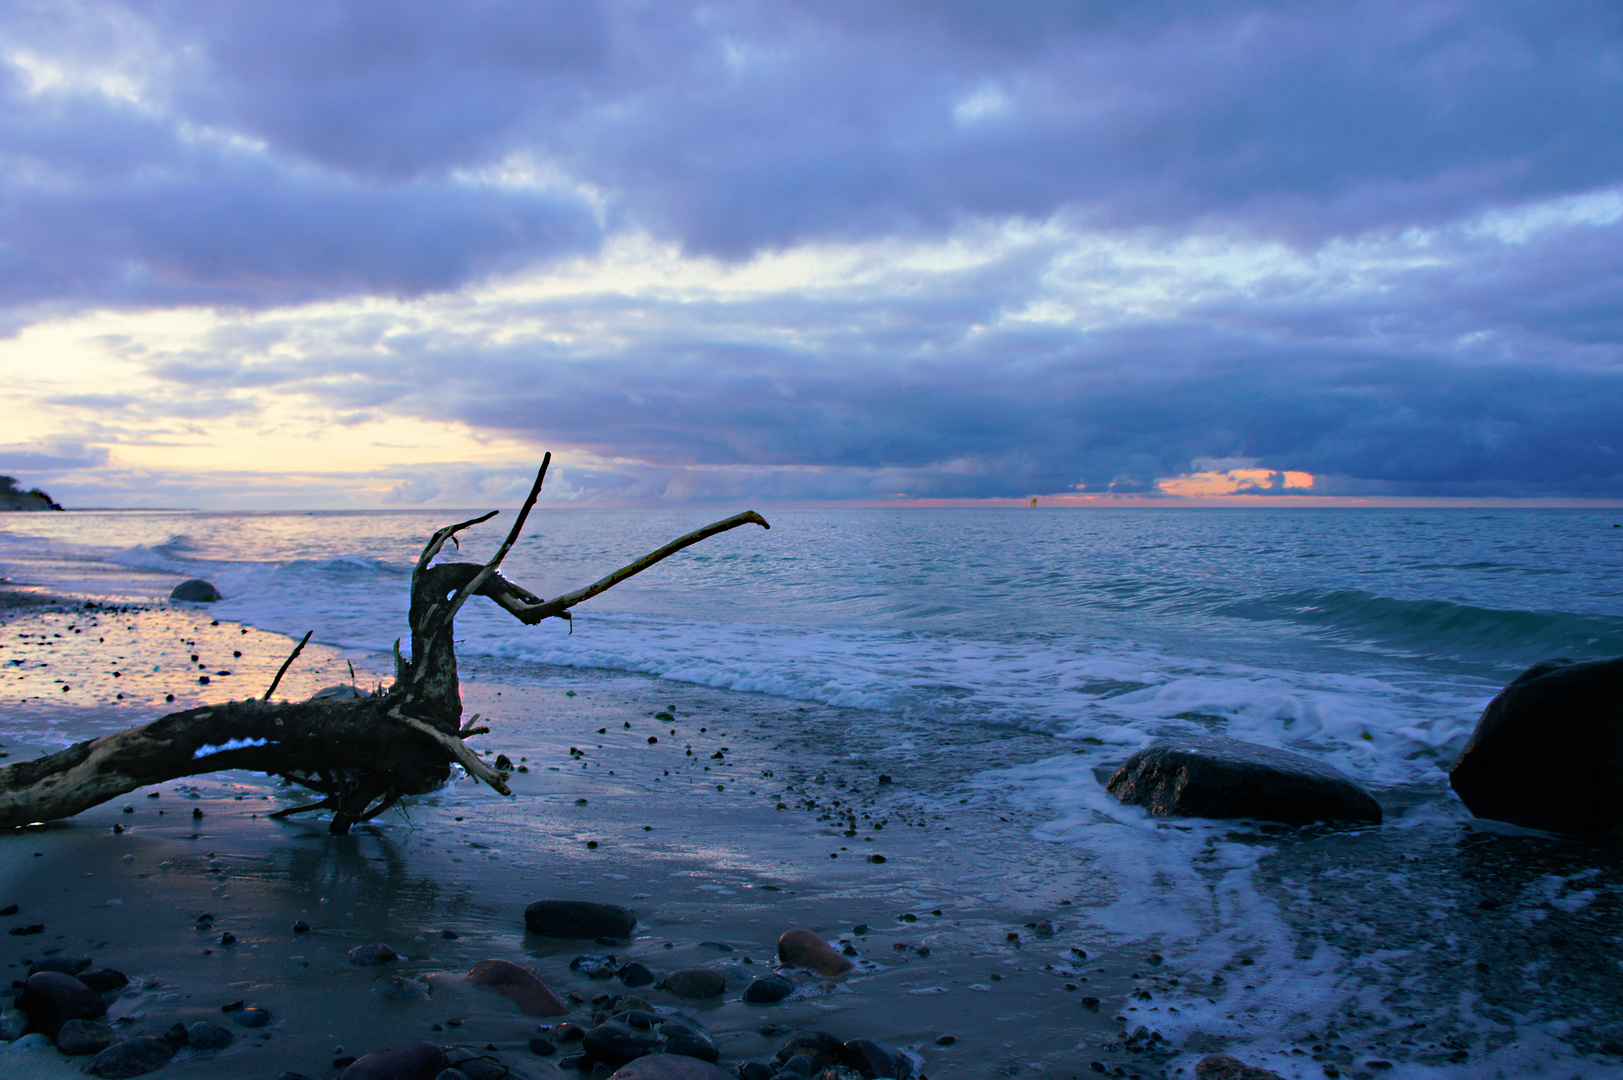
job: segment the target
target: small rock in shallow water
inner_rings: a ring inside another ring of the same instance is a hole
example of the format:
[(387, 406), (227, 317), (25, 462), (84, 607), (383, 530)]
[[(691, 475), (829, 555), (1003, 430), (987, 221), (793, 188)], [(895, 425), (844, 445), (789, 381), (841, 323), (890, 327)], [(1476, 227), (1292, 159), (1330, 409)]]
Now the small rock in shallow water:
[(247, 1028), (258, 1028), (266, 1026), (271, 1021), (271, 1014), (264, 1009), (250, 1007), (234, 1013), (232, 1017), (234, 1023)]
[(106, 1007), (100, 996), (75, 977), (58, 972), (41, 972), (28, 977), (21, 993), (16, 1000), (16, 1006), (28, 1015), (31, 1027), (54, 1040), (64, 1022), (71, 1019), (97, 1019), (105, 1013)]
[(1230, 1056), (1222, 1054), (1210, 1054), (1198, 1061), (1195, 1066), (1195, 1073), (1197, 1080), (1283, 1080), (1279, 1073), (1258, 1067), (1247, 1065)]
[(558, 1050), (555, 1043), (549, 1039), (537, 1036), (529, 1039), (529, 1048), (531, 1052), (539, 1056), (551, 1056)]
[(114, 1037), (112, 1028), (98, 1021), (75, 1019), (64, 1023), (57, 1036), (56, 1043), (58, 1049), (62, 1054), (70, 1056), (81, 1056), (97, 1054), (112, 1044)]
[(653, 984), (656, 980), (652, 971), (640, 962), (633, 961), (620, 968), (618, 975), (621, 981), (628, 987), (639, 987)]
[(773, 975), (754, 979), (746, 987), (742, 997), (743, 1002), (754, 1004), (772, 1004), (780, 1001), (792, 994), (794, 987), (790, 982), (780, 976)]
[(358, 966), (375, 966), (393, 962), (399, 959), (398, 954), (388, 945), (381, 943), (372, 943), (352, 948), (348, 953), (349, 963)]
[(855, 965), (831, 947), (817, 933), (804, 929), (791, 929), (780, 936), (778, 943), (778, 956), (783, 962), (812, 970), (824, 975), (839, 975), (851, 970)]
[(689, 998), (702, 998), (718, 996), (725, 991), (725, 979), (720, 973), (706, 968), (690, 968), (674, 971), (667, 975), (663, 984), (666, 989), (680, 997)]
[(356, 1059), (343, 1070), (339, 1080), (433, 1080), (446, 1065), (445, 1054), (441, 1047), (425, 1042), (412, 1042), (373, 1052)]
[(837, 1062), (844, 1044), (840, 1040), (825, 1032), (813, 1030), (792, 1033), (779, 1047), (774, 1056), (777, 1063), (786, 1063), (798, 1057), (804, 1057), (813, 1071), (825, 1068)]
[(487, 959), (477, 964), (469, 972), (468, 979), (473, 985), (494, 991), (514, 1002), (525, 1015), (536, 1017), (566, 1016), (571, 1010), (541, 979), (527, 969), (509, 961), (498, 959)]
[(173, 1056), (173, 1049), (165, 1040), (153, 1037), (137, 1037), (113, 1045), (95, 1055), (85, 1068), (85, 1072), (109, 1080), (124, 1080), (152, 1072), (168, 1064)]
[(187, 1042), (191, 1047), (201, 1050), (219, 1050), (230, 1046), (236, 1037), (228, 1029), (208, 1021), (200, 1021), (190, 1025), (187, 1029)]
[(622, 906), (582, 901), (542, 900), (531, 903), (525, 910), (524, 916), (527, 931), (541, 936), (572, 939), (625, 938), (631, 935), (636, 925), (635, 913)]

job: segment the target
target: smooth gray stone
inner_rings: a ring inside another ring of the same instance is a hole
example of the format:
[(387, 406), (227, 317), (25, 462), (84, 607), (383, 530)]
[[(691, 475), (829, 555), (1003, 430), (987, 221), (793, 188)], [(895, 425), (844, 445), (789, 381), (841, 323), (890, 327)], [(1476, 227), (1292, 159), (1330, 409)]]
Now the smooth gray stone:
[(99, 1053), (109, 1047), (114, 1041), (114, 1033), (109, 1026), (98, 1021), (74, 1019), (64, 1023), (56, 1038), (57, 1049), (63, 1054), (70, 1056), (85, 1056)]
[(746, 987), (741, 998), (744, 1002), (754, 1004), (771, 1004), (779, 1002), (793, 993), (794, 987), (787, 979), (776, 975), (755, 978)]
[(231, 1031), (217, 1024), (207, 1021), (199, 1021), (187, 1027), (187, 1038), (189, 1046), (201, 1050), (217, 1050), (226, 1048), (234, 1042), (235, 1036)]
[(718, 996), (724, 992), (726, 987), (725, 978), (718, 972), (704, 968), (688, 968), (671, 972), (664, 978), (664, 988), (681, 997), (688, 998), (702, 998)]

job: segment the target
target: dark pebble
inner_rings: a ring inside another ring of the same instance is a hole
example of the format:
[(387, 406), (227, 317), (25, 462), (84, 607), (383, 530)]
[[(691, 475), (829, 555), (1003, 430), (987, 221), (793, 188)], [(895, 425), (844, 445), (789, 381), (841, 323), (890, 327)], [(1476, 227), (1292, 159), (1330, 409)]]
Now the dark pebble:
[(586, 1032), (581, 1025), (571, 1022), (565, 1022), (558, 1025), (554, 1030), (554, 1034), (559, 1042), (570, 1042), (577, 1041), (583, 1038)]
[(293, 925), (291, 930), (295, 933), (305, 933), (311, 930), (311, 925), (302, 920), (298, 920)]
[(64, 1022), (73, 1019), (98, 1019), (106, 1012), (106, 1005), (98, 994), (76, 978), (60, 972), (45, 971), (29, 976), (16, 1000), (16, 1007), (28, 1016), (33, 1030), (42, 1032), (54, 1041)]
[(87, 986), (97, 993), (106, 993), (123, 988), (129, 984), (128, 976), (121, 972), (114, 969), (100, 969), (80, 972), (76, 977)]
[(793, 992), (794, 987), (788, 980), (776, 975), (772, 975), (754, 979), (747, 985), (742, 996), (744, 1002), (752, 1004), (772, 1004), (781, 1001)]
[(398, 954), (385, 943), (372, 943), (355, 947), (348, 952), (349, 963), (358, 966), (375, 966), (390, 963), (399, 959)]
[(694, 999), (718, 996), (725, 991), (725, 978), (718, 972), (704, 968), (687, 968), (669, 973), (664, 980), (664, 988), (681, 997)]
[(633, 961), (620, 968), (618, 975), (621, 981), (628, 987), (638, 987), (650, 985), (656, 981), (654, 973), (642, 963)]
[(433, 1080), (446, 1065), (445, 1053), (441, 1047), (427, 1042), (412, 1042), (369, 1053), (355, 1060), (344, 1068), (339, 1080)]
[(458, 1049), (447, 1052), (447, 1058), (452, 1068), (468, 1080), (505, 1080), (510, 1071), (509, 1067), (493, 1057), (476, 1055), (466, 1050)]
[(734, 1071), (739, 1080), (769, 1080), (775, 1074), (771, 1067), (762, 1062), (754, 1061), (745, 1061), (736, 1066)]
[(95, 1055), (84, 1069), (88, 1074), (102, 1077), (106, 1080), (122, 1080), (152, 1072), (168, 1064), (173, 1056), (173, 1049), (166, 1041), (153, 1037), (136, 1037), (113, 1045)]
[(30, 966), (28, 974), (32, 975), (41, 972), (53, 972), (75, 976), (89, 966), (90, 961), (88, 957), (78, 959), (60, 956), (47, 956), (33, 962)]
[(723, 952), (731, 952), (735, 951), (733, 946), (724, 942), (714, 941), (702, 941), (698, 943), (699, 947), (710, 948)]
[(557, 1050), (556, 1044), (547, 1038), (537, 1036), (529, 1039), (529, 1049), (536, 1055), (545, 1057), (553, 1055)]
[(587, 1054), (577, 1051), (560, 1058), (557, 1063), (557, 1069), (564, 1070), (590, 1071), (592, 1064), (592, 1060)]
[(272, 1017), (268, 1011), (260, 1008), (246, 1008), (232, 1015), (233, 1022), (238, 1025), (249, 1028), (258, 1028), (263, 1027), (270, 1023)]
[(45, 928), (44, 924), (28, 924), (30, 925), (19, 926), (11, 928), (8, 932), (14, 936), (25, 936), (38, 934), (43, 932)]
[(187, 1042), (191, 1047), (201, 1050), (216, 1050), (223, 1049), (231, 1045), (235, 1038), (232, 1032), (225, 1028), (209, 1021), (199, 1021), (187, 1027)]
[(775, 1061), (784, 1064), (798, 1057), (806, 1058), (806, 1063), (813, 1072), (825, 1068), (838, 1062), (843, 1045), (842, 1041), (825, 1032), (813, 1030), (792, 1033), (779, 1047), (774, 1056)]
[(665, 1039), (664, 1050), (666, 1054), (699, 1059), (708, 1062), (716, 1062), (720, 1055), (718, 1046), (710, 1033), (693, 1020), (680, 1016), (665, 1017), (661, 1025), (661, 1032)]
[(585, 1035), (581, 1048), (593, 1058), (615, 1069), (637, 1058), (653, 1052), (660, 1048), (663, 1040), (654, 1032), (637, 1029), (615, 1020), (610, 1020), (595, 1027)]
[(541, 936), (572, 939), (625, 938), (631, 935), (636, 925), (635, 913), (622, 906), (581, 901), (539, 900), (527, 906), (524, 915), (527, 931)]
[(865, 1080), (899, 1080), (911, 1066), (903, 1064), (907, 1061), (890, 1049), (871, 1039), (858, 1039), (848, 1041), (841, 1047), (839, 1059), (841, 1066), (858, 1071)]
[(19, 905), (13, 903), (0, 909), (0, 917), (9, 916), (17, 914), (20, 910)]
[(64, 1022), (56, 1038), (57, 1049), (63, 1054), (70, 1056), (81, 1056), (97, 1054), (109, 1047), (114, 1039), (113, 1031), (109, 1026), (98, 1021), (75, 1019)]

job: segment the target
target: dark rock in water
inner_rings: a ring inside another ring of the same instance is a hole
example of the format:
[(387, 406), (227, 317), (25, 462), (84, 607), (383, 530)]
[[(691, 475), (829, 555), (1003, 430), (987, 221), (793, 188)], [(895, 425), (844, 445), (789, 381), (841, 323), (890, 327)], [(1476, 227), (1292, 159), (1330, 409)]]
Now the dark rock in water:
[(1125, 803), (1142, 805), (1157, 816), (1191, 816), (1221, 819), (1248, 818), (1300, 825), (1323, 821), (1380, 822), (1383, 814), (1373, 798), (1349, 778), (1332, 767), (1291, 752), (1226, 738), (1192, 737), (1158, 742), (1132, 755), (1109, 781), (1106, 788)]
[(1198, 1080), (1283, 1080), (1280, 1074), (1266, 1069), (1247, 1065), (1230, 1056), (1222, 1054), (1211, 1054), (1201, 1059), (1195, 1066), (1195, 1074)]
[(774, 1074), (774, 1070), (765, 1063), (757, 1061), (745, 1061), (736, 1066), (734, 1071), (739, 1080), (769, 1080)]
[(654, 973), (642, 963), (633, 961), (620, 968), (618, 975), (621, 981), (628, 987), (638, 987), (650, 985), (656, 981)]
[(609, 1080), (738, 1080), (733, 1074), (713, 1064), (693, 1057), (667, 1054), (653, 1054), (638, 1058), (613, 1073)]
[(586, 1032), (581, 1025), (571, 1022), (565, 1022), (558, 1025), (554, 1030), (554, 1034), (559, 1042), (570, 1042), (577, 1041), (583, 1038)]
[(235, 1036), (228, 1029), (208, 1021), (200, 1021), (192, 1024), (187, 1028), (187, 1042), (191, 1047), (201, 1050), (217, 1050), (226, 1048), (234, 1042)]
[(550, 1056), (557, 1052), (557, 1046), (552, 1040), (538, 1036), (529, 1039), (529, 1050), (538, 1056)]
[(622, 906), (582, 901), (541, 900), (529, 904), (524, 914), (527, 931), (541, 936), (576, 939), (594, 939), (602, 937), (617, 939), (629, 937), (636, 927), (635, 913)]
[(591, 1029), (586, 1035), (581, 1047), (593, 1058), (615, 1068), (661, 1048), (663, 1041), (657, 1033), (638, 1029), (614, 1020), (610, 1020)]
[(720, 1058), (719, 1048), (711, 1034), (695, 1021), (681, 1016), (664, 1017), (659, 1029), (664, 1038), (664, 1053), (695, 1058), (713, 1063)]
[(212, 584), (202, 579), (189, 579), (175, 586), (170, 595), (170, 599), (188, 602), (213, 602), (222, 599), (222, 595)]
[(106, 1011), (106, 1006), (99, 995), (75, 977), (58, 972), (46, 971), (29, 976), (15, 1005), (28, 1016), (33, 1030), (41, 1032), (54, 1041), (63, 1024), (70, 1019), (99, 1019)]
[(1610, 840), (1623, 840), (1623, 673), (1623, 657), (1605, 661), (1577, 662), (1561, 659), (1542, 662), (1523, 672), (1489, 703), (1450, 774), (1450, 784), (1473, 815), (1537, 829)]
[(83, 983), (97, 993), (106, 993), (126, 987), (129, 982), (127, 975), (114, 969), (96, 969), (98, 970), (83, 971), (76, 976)]
[(672, 972), (667, 975), (663, 984), (666, 989), (680, 997), (697, 999), (718, 996), (725, 991), (726, 985), (724, 977), (718, 972), (704, 968), (687, 968)]
[(358, 966), (375, 966), (393, 962), (399, 959), (398, 954), (388, 945), (381, 943), (370, 943), (349, 950), (348, 957), (350, 964)]
[(447, 1064), (443, 1048), (427, 1042), (411, 1042), (373, 1052), (361, 1057), (346, 1067), (340, 1075), (340, 1080), (433, 1080)]
[(782, 1065), (797, 1057), (805, 1057), (809, 1062), (813, 1072), (837, 1063), (843, 1048), (842, 1041), (825, 1032), (811, 1030), (797, 1032), (789, 1036), (780, 1046), (774, 1056), (774, 1060)]
[(857, 1039), (846, 1042), (840, 1050), (840, 1064), (847, 1068), (856, 1070), (867, 1080), (901, 1080), (911, 1074), (911, 1063), (896, 1052), (871, 1039)]
[(771, 1004), (781, 1001), (793, 992), (794, 987), (787, 979), (776, 975), (755, 978), (746, 987), (742, 996), (744, 1002), (754, 1004)]
[(75, 1019), (64, 1022), (57, 1036), (56, 1045), (61, 1054), (71, 1056), (81, 1056), (97, 1054), (109, 1047), (114, 1039), (113, 1031), (109, 1026), (98, 1021)]
[(152, 1072), (168, 1064), (173, 1056), (173, 1048), (163, 1039), (148, 1036), (129, 1039), (112, 1045), (92, 1058), (85, 1068), (86, 1073), (110, 1080), (124, 1080)]
[(233, 1014), (232, 1019), (235, 1024), (249, 1028), (259, 1028), (268, 1025), (271, 1019), (271, 1014), (265, 1009), (250, 1007), (241, 1010)]
[(778, 943), (778, 956), (783, 962), (812, 970), (824, 975), (839, 975), (851, 970), (855, 965), (848, 959), (835, 950), (817, 934), (807, 929), (791, 929), (780, 936)]
[(492, 990), (514, 1002), (525, 1015), (536, 1017), (566, 1016), (570, 1011), (569, 1006), (538, 977), (527, 969), (509, 961), (497, 959), (480, 961), (469, 973), (468, 978), (473, 985)]

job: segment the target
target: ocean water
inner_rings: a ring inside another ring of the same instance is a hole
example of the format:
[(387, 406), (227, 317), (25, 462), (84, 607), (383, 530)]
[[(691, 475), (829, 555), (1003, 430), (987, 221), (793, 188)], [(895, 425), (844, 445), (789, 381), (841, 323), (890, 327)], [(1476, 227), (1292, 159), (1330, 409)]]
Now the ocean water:
[[(1592, 1051), (1608, 1021), (1587, 1016), (1581, 997), (1618, 988), (1620, 882), (1608, 855), (1470, 823), (1445, 777), (1486, 702), (1515, 674), (1540, 658), (1623, 655), (1623, 515), (1615, 510), (1244, 509), (1240, 510), (786, 510), (693, 548), (577, 609), (575, 621), (524, 628), (486, 605), (470, 605), (459, 620), (459, 655), (521, 679), (565, 667), (610, 669), (844, 709), (851, 722), (893, 736), (895, 752), (940, 772), (939, 803), (948, 811), (968, 795), (1035, 815), (1037, 836), (1071, 851), (1114, 885), (1116, 899), (1088, 913), (1104, 933), (1172, 950), (1215, 972), (1244, 960), (1252, 1001), (1243, 1012), (1192, 993), (1171, 1008), (1131, 1004), (1171, 1038), (1195, 1033), (1305, 1037), (1358, 1022), (1471, 1030), (1483, 1045), (1467, 1066), (1436, 1061), (1415, 1075), (1604, 1075)], [(403, 633), (408, 571), (426, 535), (459, 515), (436, 513), (95, 513), (12, 515), (0, 522), (0, 566), (15, 579), (85, 586), (108, 573), (149, 573), (159, 592), (177, 575), (206, 577), (224, 592), (216, 616), (382, 656)], [(1105, 795), (1101, 779), (1129, 753), (1159, 736), (1216, 733), (1298, 751), (1340, 768), (1371, 789), (1389, 813), (1381, 829), (1300, 839), (1267, 828), (1153, 820)], [(507, 576), (546, 597), (577, 587), (715, 516), (697, 511), (539, 510), (504, 566)], [(1528, 928), (1565, 927), (1555, 955), (1532, 955), (1504, 986), (1538, 987), (1542, 1002), (1518, 1005), (1502, 986), (1461, 983), (1462, 964), (1496, 968), (1506, 951), (1500, 930), (1461, 924), (1478, 895), (1458, 883), (1489, 864)], [(991, 730), (1023, 733), (1032, 751), (1016, 762), (974, 762), (973, 748)], [(1602, 990), (1566, 987), (1562, 951), (1604, 953)], [(469, 534), (463, 556), (480, 560), (501, 540), (507, 514)]]

